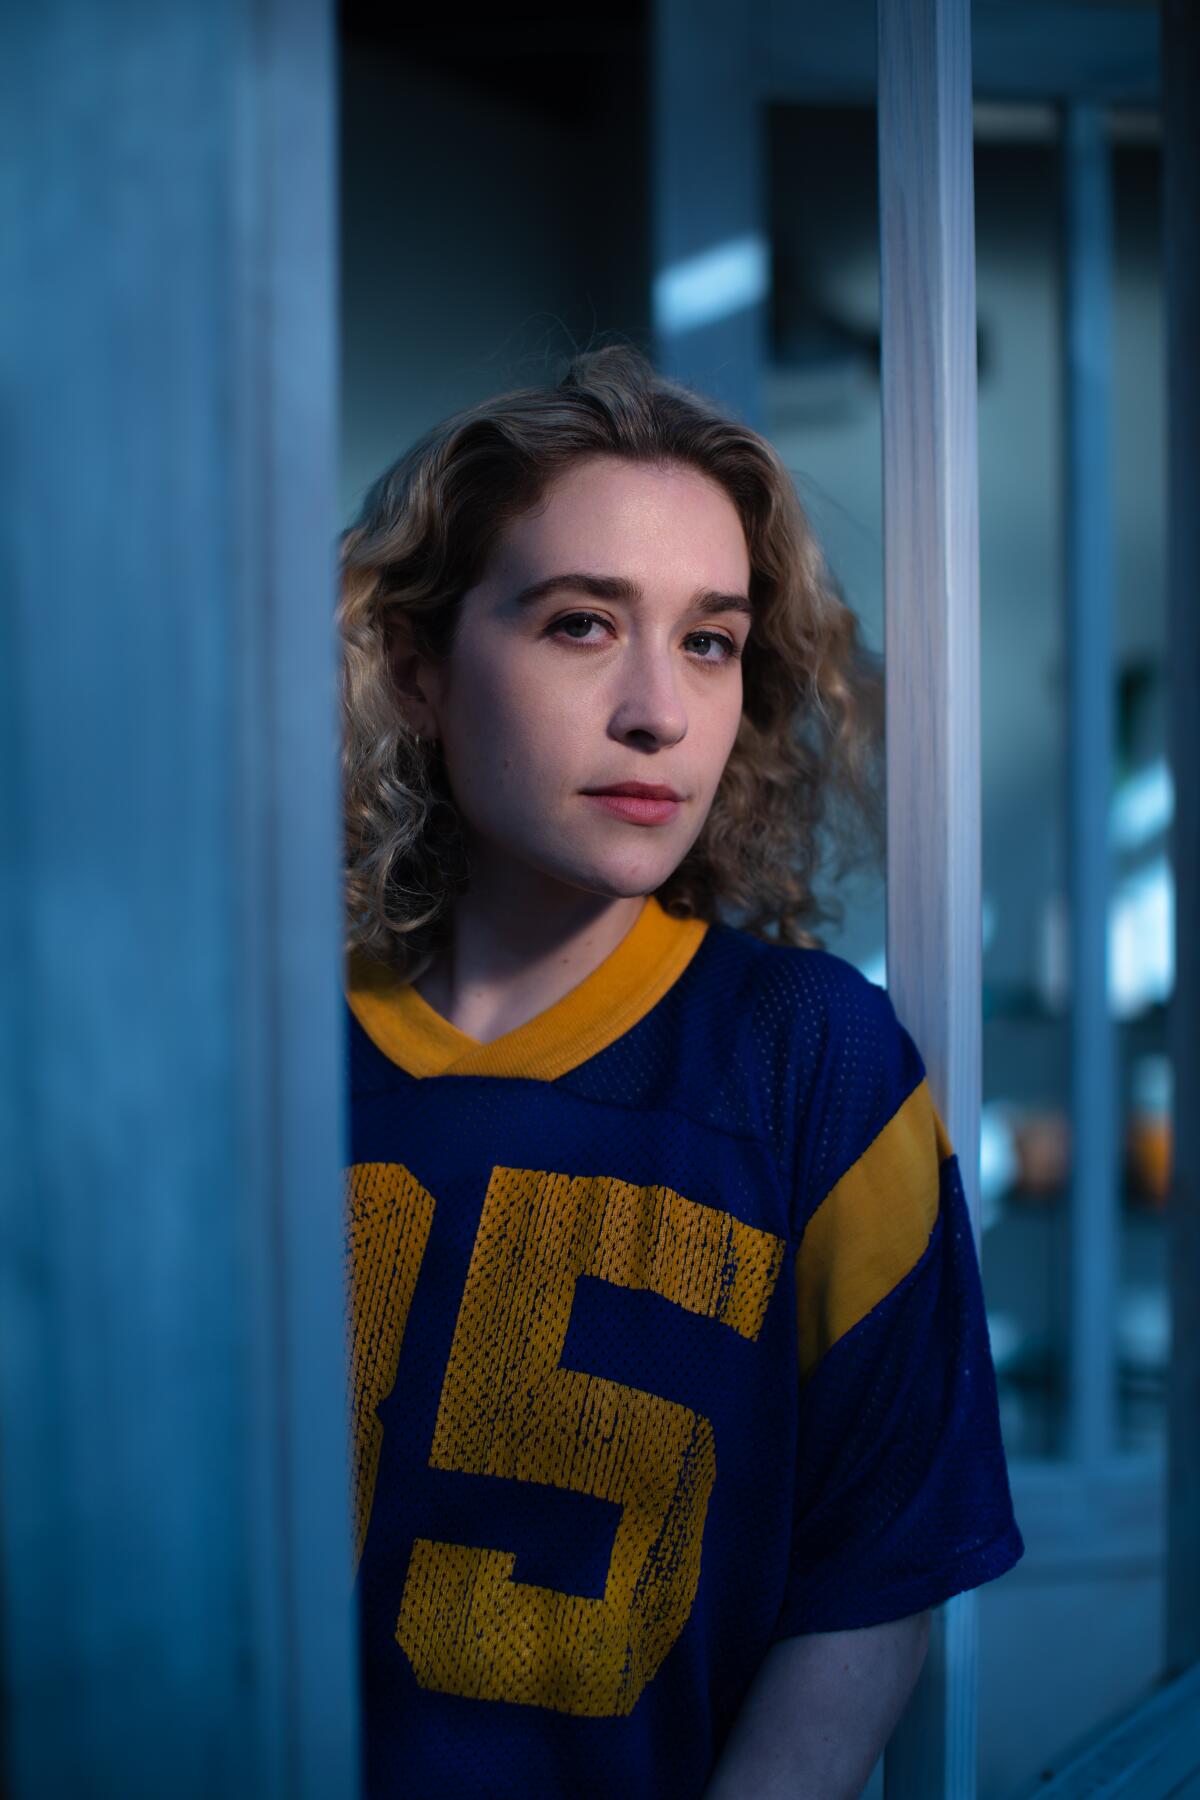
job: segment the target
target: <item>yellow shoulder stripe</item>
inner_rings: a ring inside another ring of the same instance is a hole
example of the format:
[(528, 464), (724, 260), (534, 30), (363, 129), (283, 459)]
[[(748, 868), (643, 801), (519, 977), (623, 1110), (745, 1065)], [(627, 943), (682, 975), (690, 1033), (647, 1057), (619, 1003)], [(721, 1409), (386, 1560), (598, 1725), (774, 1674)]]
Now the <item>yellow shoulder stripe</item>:
[(824, 1198), (808, 1221), (795, 1261), (801, 1381), (809, 1377), (825, 1352), (874, 1308), (916, 1264), (928, 1243), (938, 1212), (940, 1165), (953, 1151), (924, 1077), (864, 1152)]

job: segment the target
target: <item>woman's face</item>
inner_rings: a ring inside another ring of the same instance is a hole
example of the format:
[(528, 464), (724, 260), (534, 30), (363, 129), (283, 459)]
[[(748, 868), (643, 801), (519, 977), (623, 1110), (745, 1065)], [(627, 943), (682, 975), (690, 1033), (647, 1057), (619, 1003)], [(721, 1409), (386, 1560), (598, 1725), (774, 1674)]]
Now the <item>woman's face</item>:
[[(652, 892), (672, 873), (699, 835), (735, 739), (742, 706), (742, 650), (749, 632), (749, 555), (739, 515), (722, 487), (683, 466), (649, 467), (596, 456), (576, 465), (552, 485), (543, 504), (504, 531), (478, 584), (465, 593), (455, 645), (446, 665), (420, 667), (427, 728), (441, 738), (449, 783), (464, 826), (474, 870), (515, 861), (573, 887), (617, 898)], [(632, 782), (671, 792), (673, 802), (604, 799), (596, 791)]]

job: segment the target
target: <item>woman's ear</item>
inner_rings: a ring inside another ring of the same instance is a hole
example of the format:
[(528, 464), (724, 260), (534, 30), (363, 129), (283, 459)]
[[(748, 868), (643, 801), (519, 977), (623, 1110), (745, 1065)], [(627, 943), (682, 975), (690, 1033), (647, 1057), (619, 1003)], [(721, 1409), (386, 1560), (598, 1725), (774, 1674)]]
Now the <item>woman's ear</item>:
[(433, 664), (416, 649), (410, 626), (403, 618), (389, 620), (387, 630), (387, 660), (392, 683), (406, 723), (415, 734), (435, 741), (441, 735), (436, 710), (437, 682)]

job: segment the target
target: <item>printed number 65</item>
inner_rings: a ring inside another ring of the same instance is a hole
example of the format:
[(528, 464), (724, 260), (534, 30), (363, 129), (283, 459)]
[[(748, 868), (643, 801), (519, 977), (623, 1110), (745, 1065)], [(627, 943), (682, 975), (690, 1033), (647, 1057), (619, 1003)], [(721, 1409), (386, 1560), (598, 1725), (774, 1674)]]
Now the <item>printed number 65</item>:
[[(559, 1367), (578, 1278), (585, 1273), (624, 1287), (644, 1289), (756, 1339), (782, 1262), (783, 1241), (663, 1187), (642, 1188), (614, 1179), (499, 1167), (492, 1171), (447, 1364), (429, 1461), (434, 1468), (552, 1484), (616, 1502), (622, 1509), (602, 1599), (513, 1580), (514, 1553), (419, 1538), (413, 1546), (395, 1634), (421, 1685), (441, 1692), (531, 1704), (595, 1718), (628, 1713), (684, 1627), (696, 1593), (705, 1516), (717, 1466), (709, 1419), (684, 1406), (632, 1386)], [(367, 1282), (366, 1234), (355, 1230), (355, 1209), (370, 1200), (377, 1219), (382, 1187), (418, 1206), (419, 1261), (432, 1217), (433, 1199), (399, 1165), (357, 1165), (350, 1173), (352, 1272), (356, 1315), (367, 1290), (380, 1293), (379, 1268)], [(358, 1379), (364, 1354), (356, 1316), (354, 1378), (359, 1464), (360, 1547), (378, 1459), (378, 1383)], [(406, 1314), (416, 1274), (410, 1254), (402, 1298)], [(387, 1383), (395, 1379), (397, 1334)]]

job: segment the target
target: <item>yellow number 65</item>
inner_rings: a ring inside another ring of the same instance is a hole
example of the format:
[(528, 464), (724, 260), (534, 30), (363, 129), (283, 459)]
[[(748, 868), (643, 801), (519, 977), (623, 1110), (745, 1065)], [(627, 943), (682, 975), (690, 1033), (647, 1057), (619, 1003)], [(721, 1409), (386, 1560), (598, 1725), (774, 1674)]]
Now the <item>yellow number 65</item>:
[(413, 1547), (396, 1633), (422, 1685), (444, 1692), (534, 1704), (573, 1714), (607, 1716), (628, 1713), (682, 1630), (696, 1594), (706, 1507), (717, 1469), (710, 1421), (682, 1405), (617, 1382), (559, 1367), (577, 1280), (584, 1273), (630, 1288), (642, 1288), (756, 1338), (782, 1260), (782, 1241), (664, 1188), (640, 1189), (611, 1178), (581, 1178), (499, 1167), (492, 1172), (447, 1366), (430, 1457), (431, 1466), (557, 1485), (620, 1503), (622, 1511), (602, 1600), (512, 1580), (515, 1557), (509, 1552), (418, 1539)]

